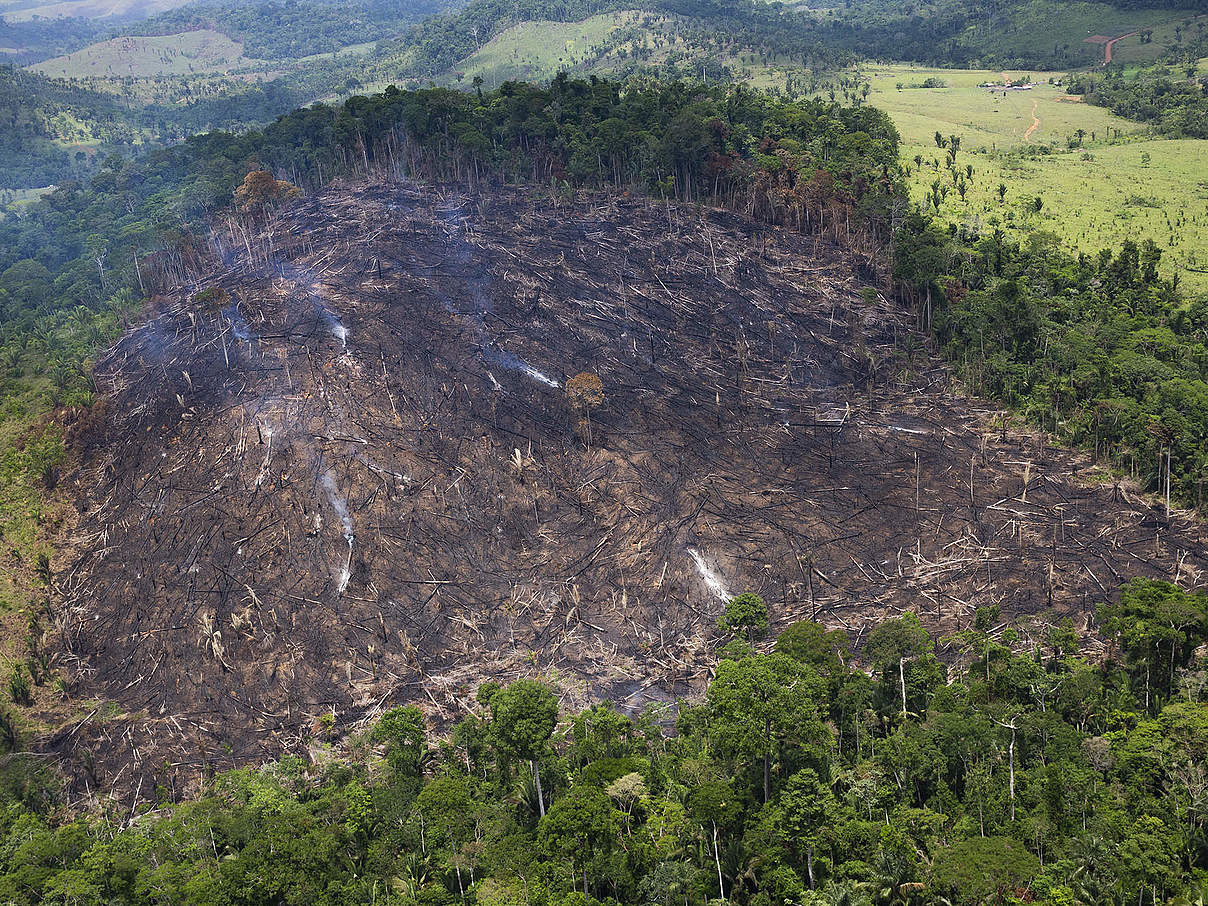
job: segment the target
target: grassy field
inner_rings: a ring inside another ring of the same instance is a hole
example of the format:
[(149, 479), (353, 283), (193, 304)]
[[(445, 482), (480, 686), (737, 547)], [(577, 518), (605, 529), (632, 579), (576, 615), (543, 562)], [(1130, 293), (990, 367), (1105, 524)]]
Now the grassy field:
[(313, 54), (297, 58), (294, 62), (300, 64), (330, 61), (337, 58), (343, 59), (349, 56), (365, 56), (373, 52), (378, 43), (370, 41), (341, 47), (334, 51)]
[(480, 75), (488, 86), (494, 86), (507, 79), (546, 80), (561, 70), (583, 65), (596, 56), (595, 50), (614, 30), (636, 22), (643, 14), (633, 11), (599, 15), (579, 22), (569, 23), (538, 21), (522, 23), (505, 30), (457, 67), (457, 72), (466, 80)]
[(28, 68), (49, 77), (70, 78), (150, 78), (158, 76), (221, 72), (252, 65), (256, 62), (243, 57), (241, 44), (214, 30), (202, 29), (175, 34), (149, 37), (135, 36), (120, 37), (90, 45), (70, 54), (44, 61)]
[[(1182, 283), (1197, 290), (1208, 290), (1208, 276), (1189, 269), (1208, 270), (1208, 141), (1152, 138), (1137, 124), (1066, 95), (1058, 83), (1061, 74), (1008, 72), (1011, 79), (1030, 77), (1036, 87), (1029, 91), (993, 92), (977, 87), (980, 82), (1002, 80), (1004, 73), (924, 69), (890, 65), (867, 71), (872, 88), (868, 102), (889, 112), (903, 137), (903, 158), (910, 167), (913, 193), (921, 201), (937, 181), (949, 190), (939, 209), (946, 217), (987, 228), (999, 227), (1015, 234), (1052, 233), (1067, 248), (1093, 252), (1129, 239), (1151, 238), (1163, 248), (1167, 274), (1178, 270)], [(961, 137), (957, 168), (974, 167), (965, 200), (959, 197), (934, 138), (936, 131)], [(930, 77), (945, 80), (948, 88), (911, 88)], [(999, 202), (998, 185), (1006, 186), (1005, 201)], [(1039, 196), (1043, 205), (1038, 213), (1033, 200)], [(1079, 144), (1076, 129), (1085, 132)]]

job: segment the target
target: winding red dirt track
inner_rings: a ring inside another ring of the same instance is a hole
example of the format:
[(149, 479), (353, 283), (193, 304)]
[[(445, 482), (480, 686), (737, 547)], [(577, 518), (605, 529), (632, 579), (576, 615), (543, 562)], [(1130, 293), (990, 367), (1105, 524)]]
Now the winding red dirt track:
[(1040, 126), (1041, 122), (1037, 115), (1038, 104), (1038, 100), (1034, 98), (1031, 113), (1032, 121), (1030, 125), (1026, 130), (1023, 137), (1025, 141), (1030, 141), (1033, 134)]
[(1102, 65), (1107, 67), (1112, 61), (1112, 53), (1114, 44), (1119, 41), (1129, 37), (1136, 36), (1140, 32), (1133, 32), (1108, 40), (1104, 46), (1104, 53), (1105, 57)]

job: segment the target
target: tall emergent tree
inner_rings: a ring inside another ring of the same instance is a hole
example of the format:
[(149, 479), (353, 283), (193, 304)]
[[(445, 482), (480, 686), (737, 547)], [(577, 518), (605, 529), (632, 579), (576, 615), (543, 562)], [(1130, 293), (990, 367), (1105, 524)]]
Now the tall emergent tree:
[(540, 816), (545, 817), (545, 807), (539, 767), (540, 758), (544, 755), (558, 719), (558, 702), (554, 692), (547, 686), (534, 680), (520, 679), (494, 693), (489, 702), (492, 715), (491, 731), (496, 744), (504, 753), (529, 761), (536, 785)]

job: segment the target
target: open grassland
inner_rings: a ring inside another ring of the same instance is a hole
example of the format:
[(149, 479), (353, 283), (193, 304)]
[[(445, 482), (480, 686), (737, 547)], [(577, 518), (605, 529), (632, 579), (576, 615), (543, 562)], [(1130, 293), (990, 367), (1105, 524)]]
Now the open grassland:
[(175, 34), (156, 36), (126, 36), (92, 44), (73, 53), (41, 62), (28, 68), (43, 75), (61, 78), (149, 78), (168, 75), (186, 75), (229, 71), (256, 63), (243, 57), (243, 45), (214, 30), (201, 29)]
[(643, 15), (635, 10), (598, 15), (579, 22), (570, 23), (539, 21), (521, 23), (502, 32), (458, 66), (456, 72), (464, 78), (482, 77), (489, 86), (507, 79), (543, 80), (551, 77), (561, 70), (580, 66), (593, 60), (603, 48), (602, 43), (617, 29), (634, 24)]
[[(1063, 73), (934, 69), (898, 65), (870, 68), (864, 73), (871, 83), (870, 103), (891, 113), (906, 144), (927, 144), (935, 152), (934, 131), (962, 135), (962, 149), (1004, 150), (1026, 143), (1045, 144), (1055, 141), (1063, 142), (1079, 128), (1104, 139), (1110, 127), (1113, 136), (1141, 131), (1141, 125), (1111, 114), (1106, 109), (1084, 104), (1079, 97), (1069, 96), (1057, 82), (1063, 80)], [(978, 86), (984, 83), (1018, 82), (1027, 79), (1034, 87), (1027, 91), (992, 91)], [(941, 80), (946, 88), (921, 88), (928, 79)], [(1035, 129), (1028, 133), (1038, 119)]]
[[(868, 71), (872, 89), (868, 102), (890, 112), (903, 138), (903, 159), (911, 169), (910, 184), (917, 200), (941, 191), (940, 212), (949, 218), (990, 229), (997, 227), (1018, 234), (1050, 232), (1067, 248), (1093, 252), (1129, 240), (1153, 239), (1163, 250), (1167, 273), (1177, 270), (1184, 285), (1208, 291), (1208, 255), (1208, 141), (1153, 138), (1137, 124), (1064, 94), (1058, 74), (1007, 72), (1009, 79), (1031, 78), (1036, 87), (1028, 91), (993, 92), (976, 86), (982, 82), (1003, 80), (1004, 73), (924, 69), (891, 65)], [(961, 137), (955, 170), (965, 176), (966, 196), (962, 201), (935, 132)], [(929, 78), (942, 79), (948, 88), (914, 88)], [(999, 184), (1007, 189), (1000, 202)]]

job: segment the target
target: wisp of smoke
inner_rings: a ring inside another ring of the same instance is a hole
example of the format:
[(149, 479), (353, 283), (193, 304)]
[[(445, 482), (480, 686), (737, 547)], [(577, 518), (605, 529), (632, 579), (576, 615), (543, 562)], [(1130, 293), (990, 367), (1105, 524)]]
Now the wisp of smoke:
[(343, 348), (347, 348), (348, 331), (339, 318), (326, 304), (322, 299), (318, 283), (312, 283), (311, 287), (313, 303), (317, 314), (327, 325), (332, 334), (342, 343)]
[(247, 323), (240, 311), (237, 300), (233, 302), (223, 310), (223, 314), (230, 324), (232, 332), (237, 338), (245, 342), (252, 340), (253, 336)]
[[(467, 279), (473, 309), (469, 312), (458, 312), (447, 297), (441, 296), (441, 303), (449, 313), (467, 315), (473, 319), (480, 346), (487, 361), (526, 376), (535, 382), (553, 389), (559, 389), (561, 384), (514, 354), (494, 347), (488, 338), (484, 314), (493, 311), (493, 302), (485, 288), (488, 278), (479, 276)], [(442, 220), (454, 226), (458, 233), (464, 231), (467, 219), (462, 204), (451, 203), (437, 211)], [(452, 255), (458, 264), (468, 265), (473, 258), (474, 248), (471, 243), (459, 238), (453, 246)], [(495, 389), (502, 389), (494, 375), (487, 373)]]
[(268, 471), (272, 453), (273, 430), (271, 425), (264, 425), (262, 429), (262, 436), (266, 445), (266, 450), (263, 462), (254, 484), (256, 487), (260, 487), (268, 475)]
[(696, 548), (689, 548), (688, 553), (692, 557), (701, 576), (707, 588), (722, 601), (729, 602), (731, 596), (721, 578), (708, 564)]
[(320, 479), (331, 506), (339, 519), (344, 530), (344, 537), (348, 545), (348, 551), (346, 561), (338, 576), (337, 594), (342, 594), (346, 589), (351, 577), (351, 559), (353, 551), (354, 537), (350, 516), (345, 498), (339, 491), (333, 474), (329, 471), (324, 471)]
[(344, 535), (351, 545), (353, 537), (352, 525), (346, 500), (339, 491), (333, 474), (329, 471), (324, 471), (320, 479), (332, 508), (339, 519), (344, 530)]
[(340, 574), (337, 589), (337, 594), (342, 594), (346, 589), (349, 583), (351, 576), (351, 560), (353, 549), (353, 538), (350, 534), (346, 536), (348, 543), (348, 553), (345, 565), (343, 567)]
[(558, 381), (546, 375), (522, 359), (512, 353), (487, 346), (484, 348), (484, 352), (490, 361), (504, 368), (523, 374), (536, 382), (555, 389), (561, 386)]

